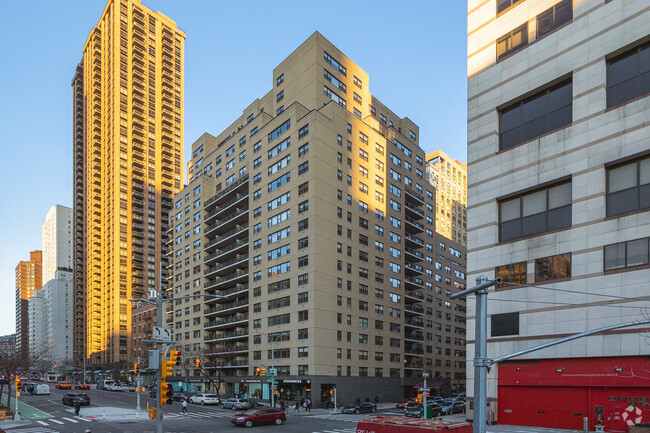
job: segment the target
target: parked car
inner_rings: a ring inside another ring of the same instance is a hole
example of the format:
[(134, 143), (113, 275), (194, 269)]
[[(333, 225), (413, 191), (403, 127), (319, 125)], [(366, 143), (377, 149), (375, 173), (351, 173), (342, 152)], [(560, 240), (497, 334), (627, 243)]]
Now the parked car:
[(396, 408), (406, 408), (406, 406), (417, 403), (416, 402), (415, 399), (406, 399), (396, 402)]
[(88, 390), (90, 389), (90, 385), (85, 383), (77, 383), (74, 387), (75, 389), (84, 390)]
[(62, 404), (69, 406), (74, 406), (75, 402), (79, 401), (81, 405), (90, 406), (90, 400), (89, 396), (85, 393), (67, 393), (62, 398)]
[(466, 409), (465, 402), (460, 401), (456, 401), (449, 399), (445, 399), (441, 404), (442, 409), (444, 414), (448, 415), (458, 413), (464, 413)]
[(231, 423), (235, 425), (242, 425), (246, 427), (251, 427), (254, 425), (272, 423), (280, 425), (286, 421), (286, 414), (282, 409), (269, 407), (262, 408), (258, 408), (249, 410), (240, 414), (234, 415), (230, 420)]
[(111, 385), (115, 384), (115, 381), (114, 380), (106, 379), (107, 380), (102, 379), (97, 382), (97, 389), (100, 390), (105, 390), (107, 389), (107, 385)]
[(221, 403), (222, 408), (235, 410), (242, 409), (250, 409), (250, 403), (248, 399), (238, 398), (229, 398)]
[(458, 401), (466, 401), (466, 398), (464, 393), (460, 393), (456, 394), (453, 394), (451, 397), (451, 399)]
[[(410, 417), (415, 417), (422, 418), (424, 410), (424, 404), (416, 404), (410, 405), (405, 408), (405, 416)], [(437, 417), (443, 415), (443, 409), (439, 404), (431, 402), (433, 403), (427, 403), (427, 406), (431, 407), (431, 417)]]
[(200, 394), (193, 395), (189, 397), (189, 402), (193, 404), (197, 404), (206, 405), (212, 404), (217, 405), (221, 403), (219, 397), (215, 394), (202, 393)]
[(58, 389), (71, 389), (72, 387), (71, 383), (67, 381), (61, 381), (56, 384), (58, 385), (54, 386)]
[(376, 412), (377, 408), (377, 404), (370, 402), (362, 402), (358, 404), (353, 404), (344, 406), (341, 413), (348, 414), (353, 414), (351, 413), (358, 414), (364, 412)]

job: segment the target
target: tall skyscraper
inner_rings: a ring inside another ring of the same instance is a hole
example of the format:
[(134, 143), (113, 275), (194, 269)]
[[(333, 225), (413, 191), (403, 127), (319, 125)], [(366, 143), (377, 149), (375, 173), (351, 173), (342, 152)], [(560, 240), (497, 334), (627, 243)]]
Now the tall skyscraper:
[(427, 176), (430, 183), (435, 189), (436, 201), (436, 232), (466, 247), (467, 237), (467, 164), (451, 158), (441, 150), (437, 150), (426, 155), (427, 165)]
[[(477, 276), (502, 277), (506, 283), (488, 294), (488, 356), (494, 358), (530, 348), (568, 335), (647, 318), (649, 267), (650, 203), (650, 8), (647, 0), (468, 0), (468, 274), (472, 286)], [(536, 351), (493, 366), (488, 375), (488, 408), (499, 423), (580, 429), (586, 416), (591, 430), (600, 417), (607, 431), (627, 431), (626, 420), (647, 419), (650, 388), (648, 327), (622, 328)], [(468, 354), (474, 354), (474, 295), (468, 298)], [(468, 396), (473, 397), (473, 369), (468, 362)]]
[[(110, 0), (84, 45), (83, 57), (73, 77), (74, 177), (75, 273), (75, 347), (84, 350), (92, 364), (112, 364), (129, 359), (131, 306), (127, 299), (151, 296), (166, 282), (166, 249), (168, 212), (172, 208), (171, 197), (182, 187), (183, 133), (182, 111), (183, 89), (183, 49), (185, 36), (169, 18), (142, 5), (139, 0)], [(85, 322), (85, 333), (79, 329)]]
[(30, 261), (20, 261), (15, 270), (15, 290), (16, 332), (16, 350), (19, 355), (27, 359), (29, 352), (29, 301), (37, 290), (41, 290), (42, 286), (42, 251), (37, 250), (30, 252)]
[(56, 205), (51, 208), (46, 216), (46, 220), (42, 228), (43, 280), (43, 285), (55, 278), (55, 274), (57, 270), (62, 268), (68, 270), (72, 270), (72, 209), (68, 207), (60, 205)]
[(434, 189), (426, 180), (425, 152), (418, 146), (418, 127), (406, 117), (398, 116), (370, 93), (370, 76), (316, 31), (273, 70), (271, 91), (244, 108), (242, 115), (216, 137), (206, 133), (193, 143), (189, 185), (175, 196), (169, 220), (173, 261), (173, 295), (216, 294), (224, 299), (202, 298), (172, 304), (167, 325), (174, 329), (174, 339), (185, 353), (196, 353), (213, 377), (220, 376), (225, 394), (242, 393), (258, 398), (270, 398), (270, 383), (254, 375), (259, 367), (277, 368), (279, 398), (310, 397), (317, 408), (331, 399), (335, 387), (340, 402), (363, 398), (397, 399), (416, 393), (425, 371), (436, 389), (464, 388), (465, 302), (448, 297), (464, 287), (464, 258), (460, 246), (435, 233)]

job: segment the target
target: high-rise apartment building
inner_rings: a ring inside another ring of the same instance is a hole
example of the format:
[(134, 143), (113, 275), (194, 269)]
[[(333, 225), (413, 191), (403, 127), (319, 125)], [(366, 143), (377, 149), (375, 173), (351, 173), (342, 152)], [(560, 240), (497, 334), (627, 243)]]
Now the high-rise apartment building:
[(71, 270), (72, 268), (72, 209), (68, 207), (60, 205), (56, 205), (51, 208), (46, 216), (46, 220), (42, 228), (43, 280), (43, 285), (55, 278), (56, 271), (61, 268)]
[[(91, 364), (111, 364), (127, 360), (130, 348), (131, 308), (128, 299), (154, 295), (166, 279), (167, 256), (166, 243), (168, 214), (174, 193), (182, 187), (183, 133), (182, 111), (183, 89), (183, 48), (185, 36), (169, 18), (142, 5), (139, 0), (109, 0), (98, 23), (91, 32), (84, 46), (82, 59), (73, 78), (74, 176), (75, 288), (75, 350), (85, 351)], [(85, 332), (79, 329), (85, 324)]]
[(42, 251), (37, 250), (30, 252), (30, 261), (20, 261), (15, 270), (15, 295), (16, 327), (16, 350), (19, 355), (27, 359), (29, 352), (29, 301), (37, 290), (41, 290), (42, 286)]
[[(646, 0), (468, 0), (468, 34), (468, 273), (471, 282), (480, 275), (503, 278), (507, 282), (488, 294), (488, 357), (495, 358), (580, 332), (646, 318), (649, 268), (650, 202), (650, 103), (650, 8)], [(533, 352), (492, 367), (488, 376), (488, 407), (499, 423), (582, 429), (582, 418), (588, 416), (590, 431), (600, 417), (607, 431), (627, 431), (626, 420), (642, 417), (647, 422), (649, 388), (647, 328), (632, 327), (599, 334)], [(468, 354), (474, 354), (474, 296), (468, 297)], [(468, 362), (468, 392), (473, 395), (473, 369)]]
[(425, 371), (441, 389), (464, 387), (465, 301), (451, 301), (448, 296), (464, 287), (464, 256), (459, 245), (435, 233), (434, 189), (426, 180), (425, 152), (418, 146), (418, 127), (406, 117), (397, 116), (369, 92), (369, 75), (317, 32), (274, 69), (272, 90), (243, 109), (243, 115), (216, 137), (204, 133), (192, 146), (189, 185), (176, 195), (169, 221), (173, 295), (214, 294), (223, 297), (176, 301), (166, 318), (182, 351), (199, 355), (213, 376), (220, 376), (225, 394), (240, 393), (268, 400), (271, 390), (268, 381), (254, 375), (258, 368), (277, 368), (279, 397), (291, 399), (309, 396), (317, 407), (328, 402), (335, 387), (340, 401), (362, 398), (398, 399), (415, 393)]
[(28, 333), (29, 353), (31, 359), (50, 359), (47, 344), (47, 329), (45, 324), (47, 321), (47, 312), (44, 308), (44, 289), (35, 290), (28, 302)]
[(430, 183), (435, 188), (436, 216), (436, 232), (466, 247), (467, 237), (467, 164), (451, 158), (441, 150), (437, 150), (426, 155), (427, 167), (427, 176)]

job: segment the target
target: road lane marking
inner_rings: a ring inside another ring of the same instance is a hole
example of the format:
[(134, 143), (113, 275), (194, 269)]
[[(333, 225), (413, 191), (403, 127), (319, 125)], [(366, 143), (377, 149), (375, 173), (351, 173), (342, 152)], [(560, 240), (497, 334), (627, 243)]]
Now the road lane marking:
[(83, 417), (79, 417), (78, 419), (88, 422), (92, 422), (91, 421), (90, 419), (87, 419)]
[(73, 423), (77, 423), (79, 422), (75, 420), (70, 418), (64, 417), (61, 418), (64, 419)]
[(56, 423), (61, 425), (64, 424), (64, 423), (55, 419), (49, 419), (49, 421)]
[(38, 423), (44, 426), (47, 426), (50, 425), (42, 421), (35, 421)]

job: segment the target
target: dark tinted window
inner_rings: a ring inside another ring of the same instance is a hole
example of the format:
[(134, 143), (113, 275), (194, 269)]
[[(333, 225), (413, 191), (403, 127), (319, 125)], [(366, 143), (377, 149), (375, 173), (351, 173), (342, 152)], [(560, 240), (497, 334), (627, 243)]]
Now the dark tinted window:
[(502, 242), (539, 234), (571, 226), (571, 205), (572, 201), (571, 182), (566, 182), (523, 194), (517, 197), (505, 199), (499, 202), (500, 217), (500, 241)]
[(650, 253), (649, 246), (649, 238), (640, 239), (604, 246), (604, 270), (620, 269), (628, 267), (640, 266), (649, 264)]
[(511, 6), (523, 0), (497, 0), (497, 14), (501, 13), (502, 12)]
[(650, 93), (650, 42), (642, 45), (609, 60), (607, 64), (607, 107), (614, 107), (636, 98)]
[(650, 209), (650, 157), (646, 157), (641, 159), (612, 167), (608, 168), (607, 173), (607, 216), (615, 216), (641, 210)]
[(504, 150), (572, 123), (572, 81), (569, 79), (550, 88), (545, 89), (526, 99), (511, 105), (501, 110), (500, 115), (500, 150)]
[(495, 276), (502, 279), (504, 283), (527, 284), (527, 264), (525, 261), (516, 263), (500, 266), (495, 269)]
[(571, 0), (563, 0), (537, 16), (537, 36), (538, 38), (547, 34), (558, 28), (568, 22), (572, 20), (572, 4)]
[(512, 313), (496, 314), (491, 316), (491, 336), (519, 335), (519, 312)]
[(526, 46), (528, 42), (528, 35), (527, 22), (525, 24), (515, 29), (498, 39), (496, 43), (497, 47), (497, 61), (513, 53)]
[(571, 277), (571, 254), (563, 254), (537, 259), (535, 261), (535, 281), (538, 282), (559, 279)]

